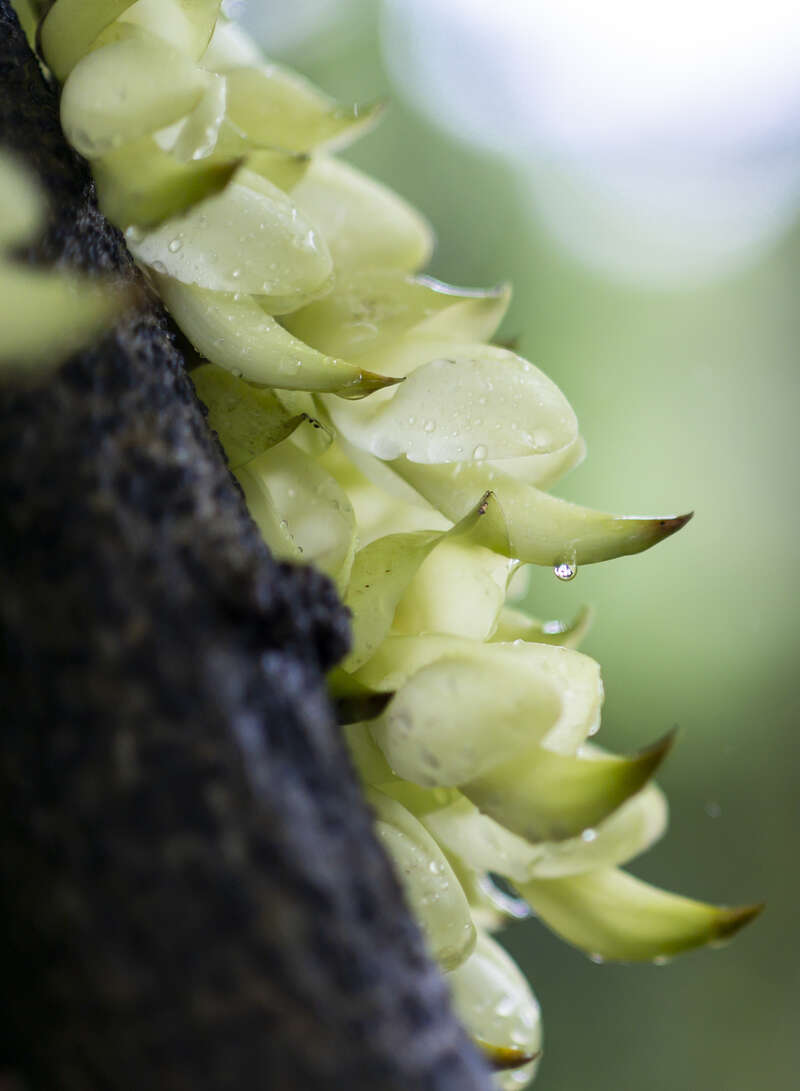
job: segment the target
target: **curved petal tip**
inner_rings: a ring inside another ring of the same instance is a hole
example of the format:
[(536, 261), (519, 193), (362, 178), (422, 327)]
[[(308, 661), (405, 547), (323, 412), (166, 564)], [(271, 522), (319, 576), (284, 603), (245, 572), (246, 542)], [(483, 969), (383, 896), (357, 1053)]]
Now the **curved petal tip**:
[(474, 1041), (484, 1055), (493, 1071), (508, 1071), (517, 1069), (541, 1057), (541, 1050), (531, 1053), (515, 1047), (497, 1046), (476, 1037)]
[(724, 909), (720, 909), (716, 923), (716, 937), (712, 945), (715, 946), (726, 942), (763, 912), (766, 906), (766, 901), (748, 905)]
[(386, 387), (398, 384), (404, 381), (405, 376), (397, 377), (386, 376), (365, 370), (360, 372), (356, 378), (341, 388), (335, 391), (336, 395), (347, 400), (358, 400)]

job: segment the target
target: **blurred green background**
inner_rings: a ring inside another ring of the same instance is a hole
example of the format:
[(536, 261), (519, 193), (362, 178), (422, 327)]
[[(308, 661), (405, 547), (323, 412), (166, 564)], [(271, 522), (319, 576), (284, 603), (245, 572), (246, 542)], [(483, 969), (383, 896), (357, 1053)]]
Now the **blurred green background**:
[[(791, 224), (758, 258), (707, 281), (653, 288), (644, 283), (620, 283), (587, 270), (553, 243), (528, 198), (525, 168), (459, 139), (413, 110), (392, 87), (381, 59), (374, 2), (338, 3), (325, 29), (288, 44), (262, 27), (262, 42), (342, 100), (367, 101), (386, 94), (392, 105), (381, 126), (347, 153), (347, 158), (389, 183), (428, 215), (439, 236), (431, 273), (455, 284), (484, 285), (511, 278), (516, 294), (504, 331), (520, 337), (520, 350), (558, 382), (576, 409), (589, 450), (588, 459), (555, 490), (559, 495), (607, 510), (650, 515), (696, 509), (694, 521), (675, 538), (642, 555), (582, 569), (573, 583), (559, 583), (548, 570), (535, 571), (529, 605), (538, 616), (571, 617), (582, 602), (594, 605), (598, 618), (583, 649), (601, 662), (607, 694), (600, 741), (617, 750), (634, 749), (679, 724), (680, 742), (660, 777), (671, 801), (671, 827), (665, 839), (631, 868), (639, 876), (692, 896), (731, 904), (767, 899), (767, 913), (728, 948), (688, 955), (664, 967), (596, 966), (531, 921), (514, 926), (505, 939), (532, 981), (544, 1011), (546, 1051), (536, 1091), (618, 1091), (622, 1089), (745, 1091), (798, 1087), (800, 976), (794, 938), (800, 894), (794, 837), (798, 834), (798, 678), (796, 638), (798, 535), (796, 472), (800, 257), (800, 230)], [(278, 6), (251, 1), (251, 17), (286, 22)]]

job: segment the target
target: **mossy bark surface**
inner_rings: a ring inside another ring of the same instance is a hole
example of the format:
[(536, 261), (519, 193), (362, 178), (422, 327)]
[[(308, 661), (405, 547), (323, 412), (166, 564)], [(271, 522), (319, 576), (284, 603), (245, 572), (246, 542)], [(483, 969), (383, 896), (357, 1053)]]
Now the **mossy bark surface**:
[[(484, 1065), (449, 1012), (445, 984), (430, 962), (378, 844), (324, 694), (323, 672), (346, 651), (348, 620), (329, 583), (313, 570), (276, 564), (260, 540), (192, 390), (163, 314), (142, 286), (141, 303), (111, 332), (40, 385), (0, 389), (0, 809), (0, 948), (3, 1000), (0, 1071), (16, 1074), (30, 1091), (219, 1091), (254, 1087), (282, 1091), (476, 1091), (490, 1086)], [(88, 168), (62, 141), (55, 90), (45, 82), (7, 1), (0, 0), (0, 140), (31, 165), (51, 200), (51, 224), (26, 258), (130, 281), (140, 280), (120, 236), (98, 213)]]

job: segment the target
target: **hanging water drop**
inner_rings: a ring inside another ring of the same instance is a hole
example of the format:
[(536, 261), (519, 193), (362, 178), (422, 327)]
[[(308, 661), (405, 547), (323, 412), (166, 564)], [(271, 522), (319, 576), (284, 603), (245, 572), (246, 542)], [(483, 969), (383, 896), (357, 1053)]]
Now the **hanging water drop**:
[(562, 581), (569, 581), (573, 579), (577, 572), (577, 566), (566, 562), (562, 562), (554, 567), (554, 573), (557, 578)]
[(596, 830), (589, 828), (584, 830), (581, 834), (581, 838), (584, 842), (589, 843), (595, 841), (598, 836)]

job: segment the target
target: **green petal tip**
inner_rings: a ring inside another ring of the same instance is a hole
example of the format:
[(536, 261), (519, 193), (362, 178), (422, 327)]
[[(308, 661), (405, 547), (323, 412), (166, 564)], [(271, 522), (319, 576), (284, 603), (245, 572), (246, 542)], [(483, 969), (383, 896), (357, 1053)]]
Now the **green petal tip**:
[(370, 371), (361, 371), (356, 378), (349, 382), (343, 387), (335, 391), (337, 396), (348, 400), (356, 400), (361, 399), (381, 389), (403, 382), (405, 377), (393, 377), (381, 375)]
[(674, 727), (653, 743), (641, 749), (632, 757), (642, 775), (642, 787), (652, 777), (671, 751), (674, 746), (679, 734), (679, 727)]

